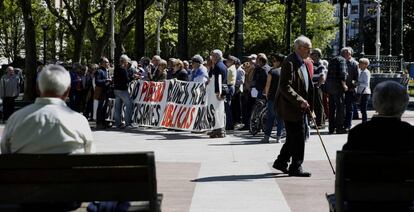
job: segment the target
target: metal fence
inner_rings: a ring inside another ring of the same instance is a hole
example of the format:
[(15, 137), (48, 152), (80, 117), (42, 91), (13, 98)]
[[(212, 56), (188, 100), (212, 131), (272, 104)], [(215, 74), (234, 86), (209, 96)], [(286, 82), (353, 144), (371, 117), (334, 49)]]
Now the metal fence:
[[(369, 68), (372, 73), (403, 73), (402, 66), (403, 61), (400, 57), (396, 56), (391, 56), (381, 55), (379, 60), (377, 59), (375, 55), (365, 55), (364, 57), (368, 58), (370, 60), (370, 64)], [(379, 66), (379, 71), (378, 69)]]

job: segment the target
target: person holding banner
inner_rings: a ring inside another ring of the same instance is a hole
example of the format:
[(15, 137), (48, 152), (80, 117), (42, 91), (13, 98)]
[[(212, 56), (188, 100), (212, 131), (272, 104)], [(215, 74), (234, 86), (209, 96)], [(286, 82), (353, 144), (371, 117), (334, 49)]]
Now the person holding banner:
[(173, 80), (174, 78), (178, 80), (184, 81), (188, 81), (188, 72), (184, 69), (184, 65), (182, 61), (179, 59), (175, 59), (173, 63), (173, 74), (172, 76)]
[[(211, 52), (210, 56), (212, 64), (212, 67), (211, 72), (214, 77), (214, 83), (215, 89), (214, 89), (218, 100), (225, 100), (226, 97), (231, 95), (227, 95), (227, 93), (224, 93), (223, 87), (227, 88), (227, 68), (225, 64), (223, 62), (223, 54), (221, 50), (217, 49), (216, 49)], [(221, 129), (213, 129), (213, 130), (210, 135), (210, 138), (221, 138), (225, 137), (226, 133), (224, 128), (219, 128)], [(230, 109), (229, 101), (225, 101), (225, 109), (227, 115), (228, 109), (229, 107)]]
[(207, 68), (203, 65), (203, 58), (199, 55), (197, 54), (192, 57), (192, 65), (193, 69), (191, 77), (191, 81), (198, 82), (207, 82), (209, 79)]
[(124, 117), (125, 123), (125, 129), (133, 128), (131, 124), (132, 118), (132, 101), (130, 95), (128, 91), (129, 83), (133, 80), (132, 76), (128, 72), (128, 64), (132, 60), (126, 55), (121, 55), (120, 60), (120, 65), (115, 69), (114, 74), (114, 83), (115, 105), (115, 113), (114, 111), (115, 126), (119, 129), (124, 127), (121, 123), (122, 108), (123, 104), (126, 106)]
[[(305, 141), (305, 117), (313, 105), (313, 86), (310, 72), (304, 61), (309, 55), (312, 45), (310, 39), (304, 36), (299, 36), (294, 42), (294, 47), (295, 51), (288, 56), (283, 63), (282, 66), (279, 84), (276, 94), (276, 111), (285, 122), (286, 136), (286, 140), (277, 158), (274, 162), (273, 167), (274, 168), (292, 176), (306, 177), (310, 177), (311, 173), (302, 170), (302, 164), (304, 159)], [(288, 163), (291, 159), (291, 163), (288, 170)]]

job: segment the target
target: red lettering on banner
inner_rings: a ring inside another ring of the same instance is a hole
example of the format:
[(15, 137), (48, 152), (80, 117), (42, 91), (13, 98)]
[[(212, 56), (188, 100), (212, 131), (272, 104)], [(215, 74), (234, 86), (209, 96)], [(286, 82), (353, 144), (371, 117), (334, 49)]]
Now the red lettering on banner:
[(161, 125), (165, 127), (170, 127), (172, 124), (174, 116), (174, 112), (175, 106), (172, 104), (168, 104), (165, 109), (164, 113), (164, 117), (162, 122)]
[(193, 120), (193, 115), (196, 109), (193, 107), (192, 109), (191, 107), (191, 112), (189, 113), (187, 113), (186, 118), (185, 117), (186, 122), (184, 126), (185, 129), (188, 129), (190, 127)]
[(194, 113), (196, 112), (196, 108), (192, 107), (180, 106), (172, 104), (168, 104), (165, 109), (164, 113), (164, 117), (161, 123), (161, 126), (165, 127), (169, 127), (187, 129), (191, 126), (193, 119)]
[(181, 122), (181, 118), (183, 114), (183, 113), (187, 111), (187, 108), (181, 106), (179, 111), (177, 115), (177, 117), (175, 117), (175, 127), (182, 128), (183, 122), (182, 120)]
[[(147, 86), (144, 91), (144, 86), (143, 88), (143, 92), (146, 92), (145, 95), (144, 101), (147, 102), (159, 102), (162, 100), (165, 87), (165, 83), (159, 83), (151, 82), (150, 81), (149, 86)], [(143, 84), (146, 85), (147, 83)]]
[(145, 95), (147, 91), (149, 85), (148, 82), (144, 81), (142, 87), (142, 91), (141, 92), (140, 99), (138, 100), (142, 100), (141, 96), (142, 97), (143, 95), (144, 97), (147, 95)]

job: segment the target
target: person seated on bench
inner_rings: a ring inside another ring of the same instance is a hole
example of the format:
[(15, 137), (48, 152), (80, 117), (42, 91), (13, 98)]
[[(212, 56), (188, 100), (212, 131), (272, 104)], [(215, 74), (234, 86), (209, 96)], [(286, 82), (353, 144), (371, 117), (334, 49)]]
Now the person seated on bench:
[(343, 147), (343, 150), (354, 150), (377, 151), (407, 151), (414, 150), (414, 127), (408, 123), (401, 120), (401, 117), (408, 105), (409, 101), (409, 97), (407, 92), (407, 88), (396, 82), (392, 81), (387, 81), (380, 83), (375, 87), (372, 99), (373, 107), (377, 113), (372, 118), (370, 121), (357, 125), (349, 131), (347, 142)]
[[(0, 145), (2, 154), (27, 153), (47, 154), (52, 153), (89, 153), (94, 151), (92, 132), (87, 119), (82, 115), (72, 110), (66, 105), (65, 101), (69, 94), (71, 81), (69, 72), (61, 66), (55, 65), (48, 65), (40, 72), (38, 80), (38, 86), (40, 95), (33, 104), (29, 105), (14, 113), (9, 119), (4, 129)], [(42, 211), (46, 210), (57, 211), (72, 210), (79, 207), (81, 203), (58, 203), (51, 205), (29, 205), (36, 208), (40, 207)]]
[[(386, 81), (379, 84), (375, 87), (372, 99), (373, 106), (377, 114), (374, 115), (370, 121), (362, 123), (356, 126), (349, 131), (347, 143), (343, 146), (343, 150), (347, 150), (389, 152), (395, 152), (410, 151), (414, 150), (414, 127), (408, 123), (401, 120), (402, 115), (408, 106), (409, 98), (406, 87), (394, 81)], [(391, 204), (372, 203), (368, 204), (347, 202), (347, 211), (413, 211), (413, 202), (400, 202)], [(376, 173), (372, 172), (372, 178), (374, 181)], [(404, 167), (409, 169), (412, 167)], [(350, 170), (352, 167), (348, 167)]]

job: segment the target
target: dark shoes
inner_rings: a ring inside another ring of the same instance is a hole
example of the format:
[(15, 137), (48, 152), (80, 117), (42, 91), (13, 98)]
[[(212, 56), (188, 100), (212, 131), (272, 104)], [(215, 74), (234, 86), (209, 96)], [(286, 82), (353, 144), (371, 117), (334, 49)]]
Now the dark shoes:
[(281, 165), (283, 164), (278, 163), (275, 161), (272, 167), (275, 169), (276, 169), (284, 173), (285, 174), (289, 173), (288, 172), (287, 166)]
[(312, 175), (310, 174), (312, 173), (303, 171), (301, 167), (294, 169), (290, 168), (288, 171), (287, 166), (288, 165), (283, 165), (278, 162), (275, 161), (273, 164), (273, 168), (278, 170), (284, 173), (284, 174), (288, 174), (289, 176), (302, 177), (309, 177)]
[(343, 129), (338, 129), (336, 130), (336, 134), (344, 134), (348, 133), (348, 132), (347, 128), (341, 128)]
[(288, 176), (304, 177), (310, 177), (311, 175), (311, 173), (309, 172), (303, 171), (302, 168), (297, 168), (299, 169), (289, 169), (288, 174), (290, 175)]

